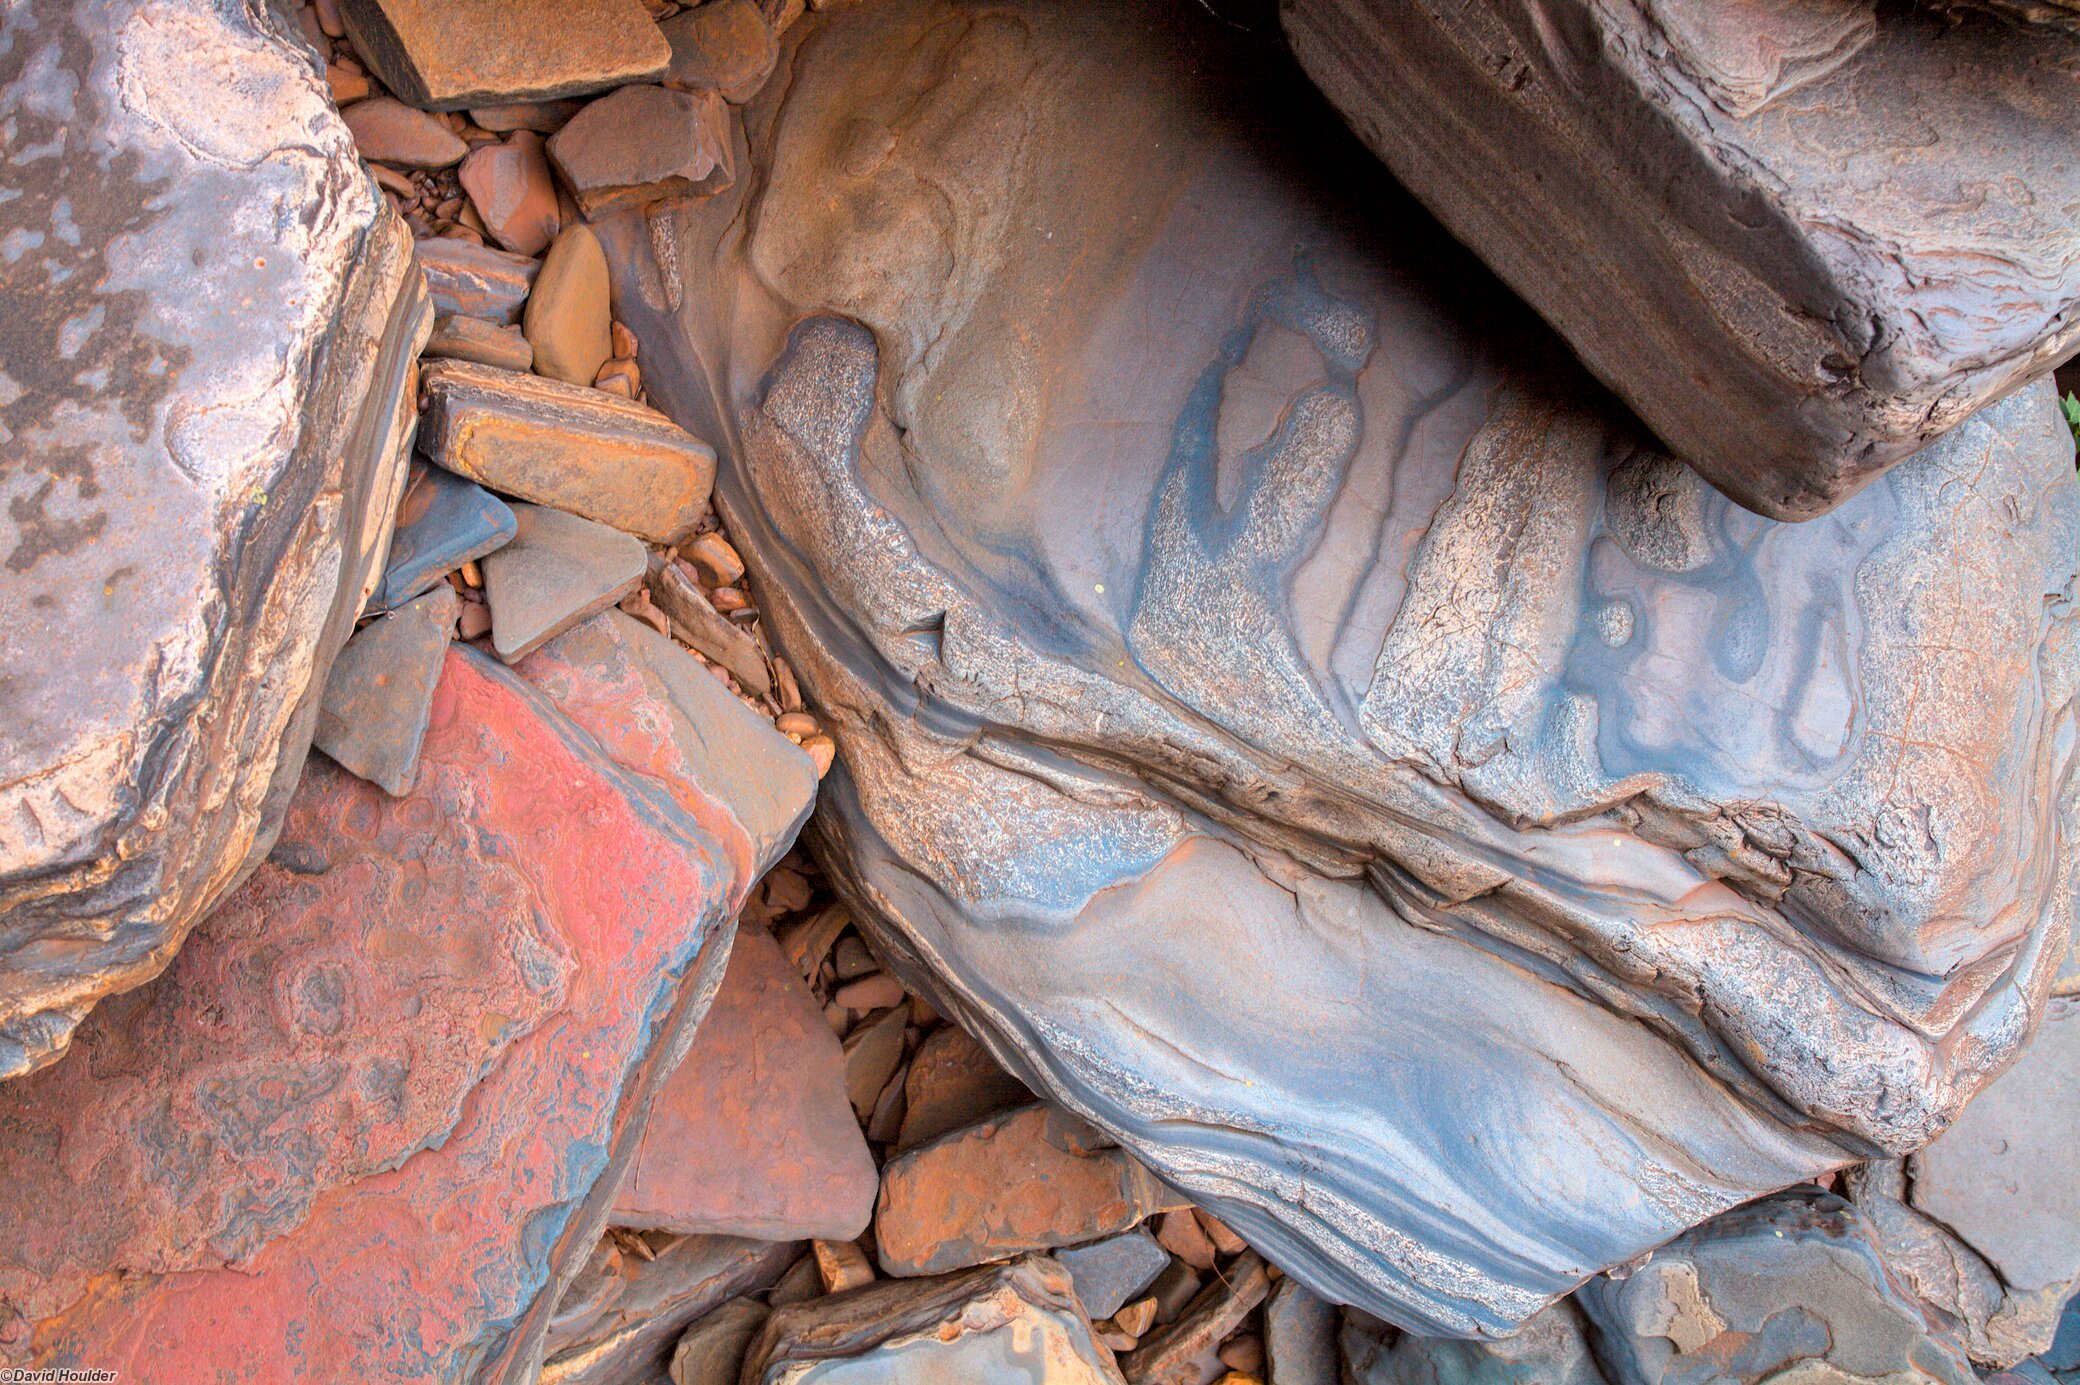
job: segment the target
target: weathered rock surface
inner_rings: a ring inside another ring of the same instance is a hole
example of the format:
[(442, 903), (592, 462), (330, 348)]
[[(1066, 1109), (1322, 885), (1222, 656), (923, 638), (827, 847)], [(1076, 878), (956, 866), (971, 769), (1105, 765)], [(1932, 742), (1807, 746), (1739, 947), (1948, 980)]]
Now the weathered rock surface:
[(749, 1346), (767, 1318), (770, 1309), (752, 1298), (736, 1298), (708, 1313), (686, 1330), (673, 1350), (669, 1368), (670, 1385), (737, 1385), (741, 1364)]
[(412, 106), (440, 110), (571, 97), (660, 76), (670, 63), (670, 49), (640, 0), (339, 0), (340, 11), (356, 48), (391, 90)]
[(1085, 1245), (1057, 1251), (1055, 1257), (1070, 1274), (1079, 1302), (1092, 1318), (1107, 1318), (1146, 1289), (1169, 1262), (1169, 1254), (1145, 1230), (1137, 1229)]
[[(945, 1026), (926, 1039), (913, 1057), (905, 1079), (906, 1109), (897, 1145), (905, 1150), (1032, 1100), (1030, 1091), (1005, 1071), (976, 1039), (957, 1025)], [(1110, 1312), (1097, 1312), (1093, 1316), (1106, 1317)]]
[(540, 265), (540, 261), (458, 239), (418, 240), (415, 253), (438, 314), (475, 318), (506, 325), (518, 323)]
[(1818, 522), (1784, 525), (1742, 511), (1650, 445), (1554, 341), (1390, 185), (1351, 176), (1361, 154), (1259, 48), (1194, 7), (1005, 5), (982, 19), (944, 0), (881, 0), (804, 19), (743, 123), (756, 174), (726, 194), (602, 228), (653, 399), (731, 452), (718, 501), (759, 593), (761, 618), (843, 749), (827, 783), (821, 856), (883, 957), (1047, 1096), (1090, 1118), (1318, 1293), (1434, 1334), (1504, 1334), (1596, 1269), (1622, 1264), (1719, 1211), (1846, 1162), (1931, 1140), (2025, 1041), (2066, 948), (2076, 565), (2080, 528), (2070, 438), (2042, 384), (1989, 406)]
[(715, 473), (715, 453), (655, 410), (590, 389), (462, 361), (429, 362), (422, 374), (427, 403), (421, 447), (439, 465), (501, 492), (569, 512), (654, 542), (671, 543), (690, 530), (708, 501)]
[(512, 508), (476, 484), (441, 468), (414, 462), (404, 496), (399, 505), (387, 565), (371, 602), (376, 609), (390, 609), (403, 605), (470, 561), (483, 557), (511, 540), (517, 527)]
[(729, 929), (749, 887), (750, 847), (725, 802), (683, 778), (673, 722), (653, 708), (631, 717), (612, 668), (580, 671), (561, 708), (514, 673), (457, 644), (437, 692), (414, 794), (396, 800), (314, 758), (270, 861), (214, 915), (161, 979), (83, 1026), (81, 1058), (0, 1089), (0, 1174), (14, 1193), (0, 1205), (0, 1308), (10, 1360), (111, 1369), (138, 1380), (531, 1381), (553, 1306), (597, 1239), (647, 1106), (718, 984)]
[(465, 316), (448, 315), (437, 318), (423, 354), (427, 356), (465, 360), (505, 370), (524, 372), (532, 369), (533, 355), (532, 348), (519, 328)]
[(353, 137), (358, 151), (364, 158), (424, 169), (441, 169), (458, 163), (469, 153), (469, 146), (439, 119), (387, 96), (355, 102), (341, 116)]
[(730, 672), (752, 694), (760, 697), (771, 691), (771, 680), (764, 655), (753, 640), (714, 608), (697, 585), (674, 565), (666, 565), (654, 574), (649, 588), (659, 609), (664, 612), (680, 639)]
[(523, 314), (523, 330), (534, 351), (534, 368), (539, 374), (574, 385), (589, 386), (612, 352), (609, 272), (597, 238), (582, 222), (564, 229), (545, 258)]
[(1201, 1362), (1240, 1326), (1246, 1315), (1263, 1302), (1270, 1288), (1269, 1267), (1254, 1251), (1244, 1253), (1173, 1323), (1147, 1336), (1120, 1364), (1130, 1385), (1201, 1385)]
[(659, 26), (673, 52), (667, 82), (694, 90), (713, 89), (729, 102), (741, 103), (753, 97), (770, 74), (779, 53), (776, 35), (757, 0), (712, 0), (662, 22)]
[(501, 143), (483, 145), (463, 159), (457, 176), (492, 237), (510, 252), (530, 257), (544, 254), (561, 226), (556, 190), (540, 134), (521, 129)]
[[(1263, 1339), (1267, 1368), (1266, 1385), (1338, 1385), (1341, 1375), (1338, 1341), (1338, 1311), (1291, 1276), (1274, 1285), (1264, 1304)], [(1551, 1385), (1569, 1385), (1556, 1379)]]
[(2080, 241), (2062, 207), (2080, 195), (2079, 35), (1963, 13), (1946, 18), (1870, 0), (1823, 5), (1493, 0), (1437, 11), (1381, 0), (1288, 0), (1282, 14), (1301, 63), (1402, 181), (1517, 289), (1678, 454), (1743, 505), (1786, 520), (1823, 513), (1879, 474), (2080, 347)]
[(740, 1378), (744, 1385), (868, 1385), (897, 1380), (909, 1385), (1121, 1385), (1122, 1378), (1106, 1352), (1092, 1340), (1088, 1320), (1076, 1304), (1065, 1271), (1042, 1255), (925, 1281), (888, 1282), (774, 1310), (750, 1346)]
[(720, 1236), (691, 1236), (660, 1252), (652, 1261), (620, 1256), (611, 1284), (585, 1314), (563, 1324), (561, 1334), (553, 1336), (537, 1385), (625, 1385), (656, 1380), (665, 1370), (681, 1332), (724, 1302), (771, 1285), (800, 1254), (800, 1245)]
[(350, 639), (333, 665), (321, 703), (312, 743), (344, 768), (395, 797), (409, 793), (416, 779), (419, 756), (435, 693), (455, 626), (459, 602), (453, 590), (444, 584), (369, 622)]
[(656, 86), (629, 86), (589, 105), (547, 141), (548, 154), (588, 219), (665, 200), (711, 194), (729, 187), (735, 176), (730, 114), (721, 94), (715, 90), (682, 91)]
[(305, 756), (326, 672), (381, 568), (414, 418), (408, 378), (430, 319), (404, 227), (383, 205), (308, 58), (256, 8), (117, 0), (89, 6), (14, 6), (0, 17), (0, 88), (8, 195), (0, 205), (0, 437), (0, 878), (0, 1078), (50, 1063), (97, 1000), (158, 976), (200, 916), (266, 852)]
[(619, 602), (641, 584), (645, 563), (642, 545), (628, 535), (562, 511), (539, 505), (515, 504), (516, 537), (484, 560), (485, 592), (492, 623), (492, 643), (501, 660), (515, 663), (556, 635)]
[[(1592, 1352), (1584, 1319), (1573, 1301), (1562, 1299), (1533, 1316), (1517, 1334), (1501, 1340), (1461, 1340), (1396, 1333), (1373, 1324), (1346, 1322), (1340, 1333), (1343, 1374), (1288, 1378), (1274, 1353), (1270, 1385), (1307, 1385), (1314, 1379), (1358, 1385), (1609, 1385)], [(1705, 1379), (1739, 1385), (1758, 1378), (1744, 1373), (1711, 1374), (1711, 1364), (1698, 1362)]]

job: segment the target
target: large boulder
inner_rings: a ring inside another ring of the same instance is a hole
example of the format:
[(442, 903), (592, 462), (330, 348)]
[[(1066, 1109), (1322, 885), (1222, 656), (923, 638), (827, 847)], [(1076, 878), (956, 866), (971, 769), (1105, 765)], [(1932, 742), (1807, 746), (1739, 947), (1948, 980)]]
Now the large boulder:
[(0, 101), (9, 193), (0, 210), (0, 652), (0, 1078), (52, 1062), (96, 1001), (157, 976), (202, 914), (265, 854), (304, 760), (328, 666), (361, 609), (386, 548), (415, 415), (408, 380), (431, 316), (408, 236), (360, 163), (309, 50), (279, 33), (267, 7), (188, 0), (110, 0), (110, 4), (9, 6), (0, 18)]
[(2080, 348), (2080, 240), (2069, 209), (2080, 195), (2080, 41), (2069, 6), (2000, 0), (1987, 8), (2063, 20), (2031, 25), (1949, 2), (1922, 10), (1870, 0), (1484, 0), (1421, 6), (1397, 0), (1283, 0), (1284, 26), (1303, 65), (1394, 173), (1540, 312), (1672, 448), (1743, 505), (1788, 520), (1825, 512), (1881, 473)]
[(746, 110), (748, 176), (731, 193), (604, 229), (653, 399), (728, 455), (717, 493), (772, 633), (841, 746), (817, 845), (880, 952), (1035, 1091), (1090, 1119), (1320, 1294), (1436, 1334), (1504, 1334), (1595, 1270), (1624, 1263), (1719, 1211), (1858, 1157), (1924, 1144), (2024, 1045), (2065, 949), (2080, 508), (2071, 443), (2045, 384), (1989, 407), (1821, 521), (1784, 525), (1739, 509), (1653, 445), (1507, 294), (1383, 179), (1289, 70), (1197, 8), (879, 0), (796, 23), (775, 79)]

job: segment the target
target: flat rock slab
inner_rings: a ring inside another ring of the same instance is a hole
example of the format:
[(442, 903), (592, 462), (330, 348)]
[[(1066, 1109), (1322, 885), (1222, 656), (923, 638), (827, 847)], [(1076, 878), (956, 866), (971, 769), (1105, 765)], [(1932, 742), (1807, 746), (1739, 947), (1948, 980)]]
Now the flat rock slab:
[(437, 317), (423, 355), (464, 360), (511, 371), (526, 372), (532, 368), (533, 351), (522, 332), (516, 327), (459, 315)]
[(313, 744), (345, 769), (396, 797), (409, 793), (416, 779), (419, 757), (435, 691), (454, 630), (460, 601), (451, 588), (442, 585), (371, 621), (350, 639), (333, 666), (320, 708)]
[(670, 63), (671, 51), (641, 0), (340, 0), (340, 12), (355, 46), (388, 88), (412, 106), (441, 110), (572, 97), (661, 76)]
[(508, 251), (530, 257), (544, 253), (560, 226), (557, 192), (539, 133), (519, 129), (502, 142), (480, 146), (462, 160), (458, 179), (492, 236)]
[(1065, 1272), (1046, 1257), (1036, 1256), (926, 1281), (883, 1283), (774, 1310), (750, 1345), (740, 1378), (744, 1385), (875, 1385), (896, 1380), (911, 1385), (1120, 1385), (1122, 1378), (1107, 1352), (1091, 1338), (1089, 1322), (1077, 1306)]
[[(1318, 1296), (1290, 1275), (1276, 1282), (1266, 1299), (1262, 1322), (1262, 1336), (1266, 1360), (1266, 1385), (1338, 1385), (1342, 1372), (1337, 1339), (1339, 1313), (1336, 1306)], [(1557, 1380), (1551, 1385), (1567, 1385)]]
[(722, 945), (747, 888), (749, 849), (723, 806), (671, 777), (654, 732), (639, 723), (597, 721), (588, 729), (511, 671), (458, 644), (437, 690), (416, 792), (400, 801), (317, 760), (309, 767), (274, 855), (203, 929), (164, 979), (83, 1034), (87, 1057), (0, 1089), (0, 1163), (17, 1195), (1, 1209), (0, 1315), (17, 1324), (10, 1359), (112, 1369), (131, 1379), (531, 1381), (553, 1305), (594, 1244), (648, 1102), (719, 980)]
[(653, 409), (596, 390), (452, 359), (427, 364), (421, 385), (429, 401), (423, 421), (423, 451), (438, 464), (505, 494), (561, 509), (654, 542), (672, 543), (688, 533), (706, 505), (715, 474), (715, 452)]
[(2071, 30), (2008, 23), (1961, 7), (1949, 17), (1863, 0), (1823, 7), (1730, 7), (1708, 0), (1611, 7), (1587, 1), (1486, 0), (1441, 11), (1381, 0), (1299, 0), (1281, 12), (1301, 63), (1400, 179), (1544, 315), (1671, 448), (1744, 506), (1787, 520), (1823, 513), (1891, 466), (2080, 347), (2080, 239), (2062, 208), (2080, 197), (2080, 104), (2073, 101), (2080, 40)]
[(0, 211), (6, 315), (0, 326), (0, 434), (9, 439), (0, 469), (0, 967), (0, 1079), (53, 1062), (94, 1002), (157, 976), (196, 921), (266, 851), (304, 758), (326, 672), (380, 568), (415, 418), (407, 379), (429, 318), (405, 231), (365, 172), (300, 39), (276, 32), (265, 10), (182, 0), (112, 0), (87, 7), (11, 7), (0, 20), (8, 195)]
[(516, 537), (484, 560), (485, 591), (492, 622), (492, 645), (502, 660), (515, 663), (558, 633), (619, 602), (640, 585), (646, 561), (641, 544), (626, 534), (546, 506), (515, 504)]
[(1264, 1301), (1271, 1283), (1269, 1266), (1254, 1251), (1246, 1251), (1227, 1267), (1176, 1321), (1148, 1335), (1120, 1363), (1129, 1385), (1201, 1385), (1201, 1363), (1240, 1328), (1246, 1317)]
[(366, 159), (424, 169), (439, 169), (455, 165), (469, 153), (469, 146), (439, 119), (387, 96), (354, 102), (341, 113), (359, 152)]
[(734, 104), (749, 100), (769, 77), (779, 52), (772, 24), (756, 0), (713, 0), (663, 21), (659, 26), (673, 51), (667, 79), (676, 86), (697, 90), (712, 89)]
[(667, 199), (713, 194), (730, 186), (735, 176), (731, 116), (720, 91), (710, 90), (682, 91), (656, 86), (631, 86), (589, 105), (547, 141), (548, 155), (589, 219)]
[[(946, 1025), (928, 1037), (913, 1056), (905, 1080), (905, 1112), (897, 1143), (899, 1149), (908, 1149), (1032, 1100), (1032, 1093), (1014, 1077), (1005, 1072), (982, 1044), (957, 1025)], [(1109, 1312), (1096, 1312), (1095, 1317), (1109, 1316)]]
[(517, 325), (540, 265), (540, 261), (458, 239), (435, 239), (416, 241), (416, 256), (438, 314), (475, 318), (503, 325)]
[(1169, 1263), (1169, 1253), (1143, 1228), (1095, 1242), (1055, 1252), (1055, 1258), (1069, 1271), (1079, 1302), (1092, 1319), (1108, 1318), (1144, 1291)]
[(766, 696), (773, 688), (765, 654), (748, 634), (717, 611), (693, 580), (676, 563), (662, 565), (651, 577), (649, 589), (657, 608), (664, 612), (679, 637), (696, 650), (723, 667), (753, 696)]
[(398, 510), (388, 563), (371, 602), (375, 609), (395, 609), (441, 582), (447, 575), (505, 545), (518, 528), (511, 507), (481, 487), (444, 469), (416, 463)]
[(647, 1261), (632, 1255), (616, 1256), (612, 1280), (580, 1319), (566, 1322), (551, 1341), (551, 1350), (535, 1385), (646, 1385), (664, 1375), (681, 1332), (722, 1304), (771, 1286), (803, 1252), (799, 1244), (721, 1236), (689, 1236)]

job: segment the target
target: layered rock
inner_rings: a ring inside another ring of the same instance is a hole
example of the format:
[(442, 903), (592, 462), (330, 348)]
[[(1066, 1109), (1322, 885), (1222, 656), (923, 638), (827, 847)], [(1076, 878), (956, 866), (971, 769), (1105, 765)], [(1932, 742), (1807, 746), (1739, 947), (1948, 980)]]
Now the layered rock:
[(1740, 510), (1666, 455), (1407, 199), (1348, 173), (1361, 156), (1287, 74), (1189, 5), (1151, 26), (1140, 9), (882, 0), (793, 26), (776, 77), (744, 112), (751, 177), (710, 201), (609, 224), (604, 235), (653, 399), (729, 454), (718, 497), (788, 661), (842, 745), (820, 844), (878, 950), (1040, 1093), (1088, 1117), (1322, 1295), (1437, 1334), (1505, 1334), (1557, 1295), (1733, 1205), (1877, 1151), (1907, 1152), (1930, 1140), (2025, 1043), (2065, 949), (2075, 563), (2080, 531), (2070, 440), (2044, 385), (1991, 405), (1818, 522), (1783, 525)]
[(311, 58), (257, 7), (124, 3), (11, 8), (0, 23), (10, 196), (0, 206), (6, 319), (0, 329), (0, 630), (0, 1059), (0, 1076), (16, 1076), (54, 1060), (97, 1000), (157, 976), (200, 916), (265, 854), (304, 759), (326, 671), (383, 562), (414, 418), (408, 375), (431, 321), (407, 235), (362, 167)]
[[(1680, 455), (1743, 505), (1786, 520), (1817, 515), (2080, 348), (2080, 241), (2064, 208), (2080, 195), (2080, 37), (2070, 25), (2017, 25), (1959, 4), (1947, 16), (1864, 0), (1812, 5), (1681, 0), (1485, 0), (1446, 8), (1392, 0), (1286, 0), (1284, 24), (1302, 64), (1397, 176), (1559, 330), (1578, 353)], [(1997, 0), (1992, 8), (2057, 13), (2058, 6)]]

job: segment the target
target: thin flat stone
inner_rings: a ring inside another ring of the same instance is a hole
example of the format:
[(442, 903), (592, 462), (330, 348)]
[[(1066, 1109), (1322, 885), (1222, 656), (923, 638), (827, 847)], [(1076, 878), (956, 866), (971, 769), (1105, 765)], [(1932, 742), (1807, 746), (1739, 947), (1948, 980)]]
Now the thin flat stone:
[(423, 354), (431, 357), (463, 360), (515, 372), (528, 372), (533, 365), (533, 349), (518, 327), (462, 315), (450, 315), (437, 318)]
[(444, 584), (373, 620), (350, 639), (333, 666), (319, 711), (314, 744), (344, 768), (397, 798), (409, 794), (416, 780), (420, 754), (435, 691), (460, 604), (453, 590)]
[(493, 623), (493, 650), (508, 664), (518, 661), (550, 638), (596, 612), (616, 604), (640, 584), (645, 562), (641, 543), (605, 526), (544, 506), (515, 504), (516, 534), (510, 543), (483, 559), (486, 597)]
[(580, 100), (564, 99), (551, 101), (510, 103), (498, 105), (473, 107), (468, 112), (471, 121), (483, 129), (500, 133), (524, 129), (547, 135), (555, 132), (587, 103)]
[(1169, 1263), (1169, 1255), (1145, 1229), (1137, 1229), (1090, 1244), (1055, 1251), (1055, 1257), (1069, 1272), (1079, 1300), (1092, 1319), (1108, 1318), (1129, 1302), (1139, 1297)]
[(470, 317), (507, 325), (518, 323), (541, 262), (452, 237), (417, 240), (416, 254), (437, 314)]
[(1264, 1306), (1263, 1335), (1267, 1372), (1266, 1385), (1338, 1385), (1337, 1308), (1289, 1275), (1273, 1286)]
[(730, 110), (718, 91), (683, 92), (656, 86), (628, 86), (588, 106), (548, 141), (548, 154), (588, 219), (670, 198), (712, 194), (728, 188), (735, 180)]
[(469, 146), (439, 119), (389, 97), (376, 97), (351, 104), (341, 115), (364, 159), (424, 169), (442, 169), (458, 163), (469, 153)]
[(1254, 1251), (1247, 1251), (1217, 1276), (1214, 1286), (1189, 1308), (1176, 1322), (1149, 1335), (1120, 1362), (1129, 1385), (1200, 1385), (1200, 1362), (1232, 1334), (1267, 1295), (1270, 1285), (1268, 1266)]
[(1030, 1103), (1034, 1095), (1016, 1078), (1004, 1071), (981, 1043), (959, 1026), (948, 1024), (921, 1043), (906, 1076), (906, 1108), (897, 1143), (899, 1149), (909, 1149), (1013, 1107)]
[(654, 542), (672, 543), (689, 531), (707, 503), (715, 472), (715, 452), (654, 410), (595, 390), (467, 362), (449, 360), (429, 363), (422, 373), (422, 391), (430, 402), (422, 419), (422, 449), (434, 462), (508, 495), (563, 509)]
[(470, 561), (486, 556), (511, 540), (516, 528), (513, 512), (506, 503), (474, 483), (441, 468), (417, 463), (399, 511), (387, 567), (370, 605), (375, 609), (392, 609), (412, 599)]
[(670, 63), (670, 49), (640, 0), (340, 0), (340, 10), (353, 45), (388, 88), (412, 106), (439, 110), (570, 97), (661, 76)]
[(668, 1376), (673, 1385), (737, 1385), (739, 1369), (750, 1344), (766, 1320), (770, 1310), (751, 1297), (735, 1298), (708, 1313), (684, 1331), (671, 1357)]
[(673, 564), (663, 564), (651, 580), (650, 589), (655, 602), (687, 644), (727, 670), (745, 690), (761, 698), (772, 691), (772, 682), (765, 657), (754, 640), (714, 608), (691, 578)]
[(632, 1256), (618, 1258), (619, 1282), (599, 1311), (549, 1338), (548, 1357), (533, 1385), (624, 1385), (652, 1381), (664, 1373), (677, 1339), (687, 1327), (727, 1301), (767, 1287), (777, 1281), (801, 1251), (798, 1244), (720, 1236), (691, 1236), (664, 1250), (651, 1261)]

